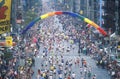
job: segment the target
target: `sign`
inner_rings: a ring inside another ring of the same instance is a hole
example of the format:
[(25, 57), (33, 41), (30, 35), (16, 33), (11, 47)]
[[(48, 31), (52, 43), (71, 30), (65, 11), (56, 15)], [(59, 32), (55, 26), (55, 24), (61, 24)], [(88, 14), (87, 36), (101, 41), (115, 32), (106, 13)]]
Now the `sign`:
[(11, 0), (0, 0), (0, 34), (5, 33), (10, 31), (10, 22), (11, 8)]
[(12, 37), (11, 36), (7, 36), (6, 39), (5, 43), (6, 41), (6, 46), (11, 47), (9, 46), (13, 46)]

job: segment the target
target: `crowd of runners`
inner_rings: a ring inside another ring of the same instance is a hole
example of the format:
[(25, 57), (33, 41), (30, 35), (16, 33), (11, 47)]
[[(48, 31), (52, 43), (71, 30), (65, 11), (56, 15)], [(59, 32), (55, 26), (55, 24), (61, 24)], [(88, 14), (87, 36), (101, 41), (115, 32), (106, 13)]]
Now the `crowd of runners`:
[[(55, 16), (48, 18), (43, 21), (39, 22), (25, 34), (20, 37), (14, 38), (18, 40), (18, 45), (16, 49), (16, 47), (10, 48), (15, 52), (14, 54), (14, 58), (9, 61), (6, 66), (0, 66), (2, 67), (6, 67), (7, 73), (6, 70), (4, 75), (3, 75), (5, 79), (32, 79), (32, 76), (35, 76), (35, 79), (97, 79), (97, 74), (92, 72), (92, 68), (86, 60), (86, 59), (81, 56), (82, 55), (90, 56), (96, 60), (99, 67), (105, 68), (109, 70), (114, 69), (110, 66), (115, 62), (109, 62), (107, 57), (108, 57), (107, 53), (108, 51), (103, 48), (103, 43), (101, 43), (101, 39), (100, 39), (94, 34), (91, 33), (90, 29), (84, 26), (80, 23), (81, 24), (73, 24), (77, 21), (71, 17), (62, 15), (63, 16)], [(48, 7), (48, 3), (45, 2), (41, 13), (44, 13), (55, 10), (51, 7)], [(112, 73), (112, 70), (110, 73), (113, 77), (120, 78), (120, 70), (115, 71), (117, 72)], [(35, 73), (34, 69), (36, 65), (36, 63), (35, 59), (37, 58), (41, 61), (40, 63), (40, 67), (37, 67), (37, 71)], [(78, 50), (77, 54), (73, 57), (67, 57), (65, 56), (69, 56), (70, 53), (75, 53), (76, 51), (77, 50)], [(20, 64), (20, 60), (24, 62), (21, 63), (25, 63), (23, 65), (16, 63), (19, 62)], [(0, 58), (0, 62), (5, 63)], [(79, 29), (75, 27), (80, 25)]]

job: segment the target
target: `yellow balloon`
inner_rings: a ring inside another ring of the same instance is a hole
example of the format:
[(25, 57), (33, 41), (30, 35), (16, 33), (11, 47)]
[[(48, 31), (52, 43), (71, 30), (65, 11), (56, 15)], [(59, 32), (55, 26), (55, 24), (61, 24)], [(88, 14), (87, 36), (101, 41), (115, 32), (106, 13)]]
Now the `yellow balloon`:
[(41, 19), (44, 19), (50, 16), (47, 14), (45, 14), (40, 16)]
[(84, 21), (90, 24), (94, 23), (93, 22), (87, 18), (85, 18)]

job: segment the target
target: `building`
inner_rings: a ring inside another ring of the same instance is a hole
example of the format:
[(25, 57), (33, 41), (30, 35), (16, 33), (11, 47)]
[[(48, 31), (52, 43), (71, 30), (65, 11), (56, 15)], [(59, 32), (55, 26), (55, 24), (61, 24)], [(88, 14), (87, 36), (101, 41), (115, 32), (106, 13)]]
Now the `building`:
[(103, 26), (107, 31), (111, 31), (110, 28), (111, 30), (112, 28), (112, 33), (115, 32), (115, 27), (114, 29), (115, 25), (115, 0), (108, 0), (110, 1), (106, 0), (104, 1), (103, 2)]
[(52, 4), (54, 4), (54, 6), (55, 10), (59, 11), (63, 10), (61, 11), (72, 11), (73, 9), (73, 1), (75, 0), (51, 0)]
[[(12, 16), (11, 14), (11, 20), (12, 28), (11, 32), (17, 33), (20, 32), (21, 28), (23, 28), (25, 26), (24, 23), (25, 21), (29, 19), (28, 17), (27, 19), (26, 13), (30, 10), (34, 11), (34, 12), (38, 13), (38, 9), (41, 7), (42, 7), (42, 2), (41, 1), (43, 0), (12, 0), (12, 14), (11, 12)], [(39, 8), (38, 7), (39, 5)]]
[(108, 32), (113, 33), (115, 32), (117, 35), (120, 35), (120, 1), (118, 0), (103, 0), (103, 5), (104, 3), (103, 8), (104, 12), (103, 13), (103, 26)]
[[(118, 35), (120, 35), (120, 0), (117, 0), (116, 3), (117, 4), (117, 10), (116, 11), (118, 13), (116, 17), (117, 19), (116, 23), (118, 23), (118, 25), (116, 25), (117, 26), (117, 32), (118, 32)], [(119, 36), (120, 37), (120, 36)], [(119, 41), (120, 41), (120, 40)]]
[(100, 23), (98, 22), (99, 20), (99, 0), (74, 0), (73, 7), (74, 7), (73, 11), (82, 15), (96, 22), (96, 23)]

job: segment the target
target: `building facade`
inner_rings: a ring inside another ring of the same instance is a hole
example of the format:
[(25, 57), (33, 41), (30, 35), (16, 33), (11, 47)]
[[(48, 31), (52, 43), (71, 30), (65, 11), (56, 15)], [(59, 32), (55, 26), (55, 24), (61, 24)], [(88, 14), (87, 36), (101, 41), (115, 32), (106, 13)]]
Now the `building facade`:
[(74, 7), (73, 11), (82, 15), (96, 22), (96, 23), (100, 23), (98, 22), (99, 20), (99, 0), (74, 0), (74, 1), (73, 5), (74, 3), (73, 7)]
[(115, 33), (118, 35), (120, 35), (120, 1), (118, 0), (103, 0), (104, 4), (103, 6), (104, 14), (103, 12), (103, 17), (104, 23), (103, 21), (103, 26), (108, 32)]
[[(28, 19), (30, 18), (27, 18), (26, 13), (30, 10), (32, 14), (32, 11), (37, 13), (39, 9), (41, 6), (42, 8), (42, 0), (12, 0), (12, 11), (11, 15), (12, 13), (11, 18), (11, 22), (12, 28), (11, 32), (15, 32), (16, 33), (20, 32), (21, 28), (23, 28), (24, 24), (23, 23)], [(38, 7), (39, 5), (39, 8)]]

